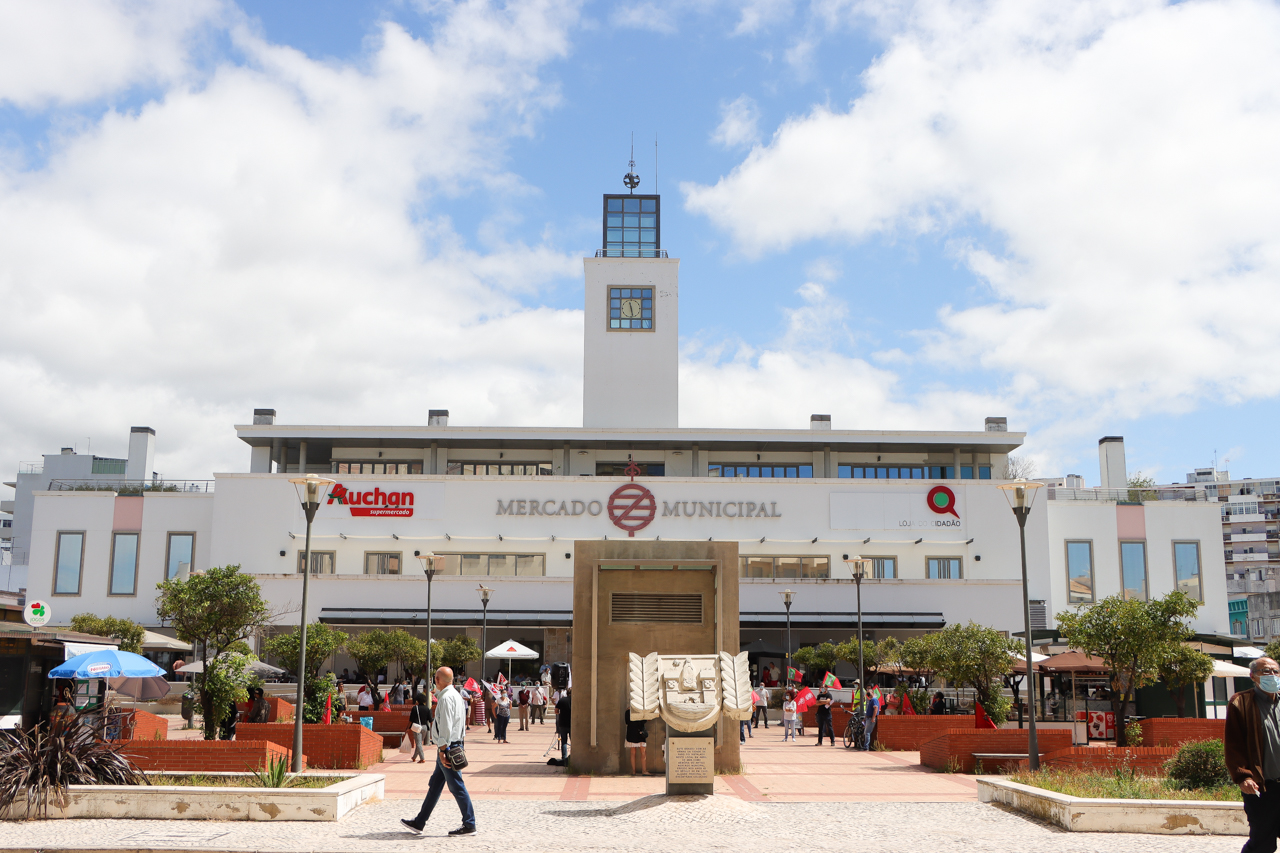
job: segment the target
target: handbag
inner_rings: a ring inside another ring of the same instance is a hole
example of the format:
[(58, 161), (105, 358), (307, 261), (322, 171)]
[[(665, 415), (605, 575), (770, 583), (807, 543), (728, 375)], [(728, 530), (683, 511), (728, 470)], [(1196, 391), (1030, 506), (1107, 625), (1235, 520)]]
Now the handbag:
[(405, 734), (402, 739), (399, 748), (399, 753), (409, 753), (413, 751), (415, 747), (414, 740), (407, 734)]
[(410, 726), (411, 731), (416, 734), (422, 731), (423, 727), (420, 723), (411, 723)]
[(445, 757), (450, 768), (458, 772), (468, 766), (468, 761), (463, 744), (460, 742), (448, 746), (445, 751)]

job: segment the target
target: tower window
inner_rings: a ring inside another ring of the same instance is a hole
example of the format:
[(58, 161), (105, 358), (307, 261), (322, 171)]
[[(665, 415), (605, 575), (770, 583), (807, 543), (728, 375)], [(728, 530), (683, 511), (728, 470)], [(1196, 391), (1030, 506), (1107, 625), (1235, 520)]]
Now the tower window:
[(652, 330), (654, 326), (653, 287), (609, 287), (608, 321), (610, 330)]
[(660, 205), (658, 196), (605, 196), (603, 239), (604, 255), (608, 257), (661, 257), (660, 220)]

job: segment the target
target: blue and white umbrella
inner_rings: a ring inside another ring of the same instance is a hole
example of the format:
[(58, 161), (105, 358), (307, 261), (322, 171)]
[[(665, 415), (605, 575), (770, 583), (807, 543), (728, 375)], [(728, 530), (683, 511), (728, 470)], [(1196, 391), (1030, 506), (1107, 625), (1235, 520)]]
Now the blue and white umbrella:
[(149, 678), (165, 675), (165, 670), (140, 655), (113, 649), (103, 649), (75, 656), (49, 672), (50, 679), (132, 678)]

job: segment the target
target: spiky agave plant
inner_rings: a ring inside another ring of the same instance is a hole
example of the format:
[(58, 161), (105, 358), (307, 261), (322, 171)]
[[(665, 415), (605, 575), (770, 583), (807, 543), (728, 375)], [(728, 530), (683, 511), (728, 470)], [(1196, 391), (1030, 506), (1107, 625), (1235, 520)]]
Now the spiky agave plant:
[(28, 730), (0, 732), (0, 812), (25, 799), (25, 816), (47, 817), (50, 805), (64, 808), (68, 800), (68, 786), (74, 784), (138, 785), (149, 783), (142, 771), (112, 745), (101, 741), (83, 713), (62, 716)]

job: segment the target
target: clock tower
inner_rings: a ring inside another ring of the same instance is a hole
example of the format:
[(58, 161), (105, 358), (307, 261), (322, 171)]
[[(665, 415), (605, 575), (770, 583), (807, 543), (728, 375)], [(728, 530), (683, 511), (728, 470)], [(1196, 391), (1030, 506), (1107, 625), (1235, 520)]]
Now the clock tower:
[[(661, 247), (661, 196), (633, 194), (603, 196), (602, 246), (593, 257), (585, 258), (584, 427), (627, 428), (677, 428), (678, 424), (678, 259), (670, 259)], [(640, 181), (632, 172), (623, 181), (633, 191)]]

